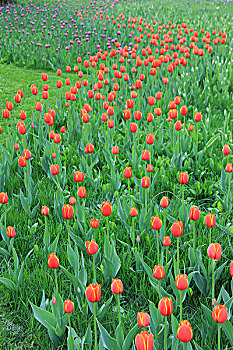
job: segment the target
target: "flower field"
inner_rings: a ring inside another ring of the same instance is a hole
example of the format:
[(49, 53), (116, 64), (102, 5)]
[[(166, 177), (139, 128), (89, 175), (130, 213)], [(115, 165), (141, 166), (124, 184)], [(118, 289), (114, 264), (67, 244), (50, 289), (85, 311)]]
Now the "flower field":
[[(47, 3), (21, 2), (0, 6), (0, 52), (3, 95), (0, 99), (1, 112), (0, 127), (0, 307), (0, 349), (36, 349), (183, 350), (233, 349), (233, 186), (232, 182), (233, 120), (232, 27), (230, 23), (233, 13), (233, 4), (183, 1), (100, 1), (80, 2), (51, 0)], [(5, 73), (18, 66), (26, 75), (12, 84), (13, 78)], [(12, 94), (9, 98), (7, 81), (11, 81)]]

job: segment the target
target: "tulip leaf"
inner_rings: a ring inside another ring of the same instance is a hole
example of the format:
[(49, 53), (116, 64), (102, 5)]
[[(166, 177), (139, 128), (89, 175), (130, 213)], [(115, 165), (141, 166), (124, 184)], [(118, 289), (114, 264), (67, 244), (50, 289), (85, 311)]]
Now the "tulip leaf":
[(109, 308), (113, 298), (113, 296), (111, 296), (107, 301), (107, 302), (102, 305), (97, 314), (98, 319), (101, 320), (102, 320)]
[(212, 313), (211, 310), (208, 309), (205, 305), (201, 304), (205, 315), (210, 327), (216, 332), (217, 332), (217, 325), (215, 321), (214, 321), (212, 317)]
[(115, 332), (117, 341), (120, 347), (122, 348), (122, 345), (124, 340), (124, 336), (123, 332), (122, 323), (120, 322), (117, 327)]
[(34, 315), (35, 318), (43, 325), (48, 329), (49, 329), (49, 326), (56, 328), (57, 322), (56, 317), (51, 313), (47, 311), (42, 309), (39, 307), (35, 305), (29, 301), (33, 311)]
[(131, 345), (134, 340), (135, 337), (138, 332), (139, 327), (138, 324), (134, 324), (136, 325), (130, 330), (125, 338), (124, 342), (122, 346), (122, 350), (129, 350)]
[(227, 320), (226, 322), (222, 324), (222, 327), (226, 335), (226, 336), (233, 347), (233, 326), (231, 322)]
[(2, 277), (0, 279), (0, 283), (2, 283), (8, 288), (14, 291), (16, 291), (16, 284), (12, 281), (9, 279)]
[(120, 350), (120, 346), (118, 344), (116, 339), (112, 338), (103, 326), (97, 321), (97, 323), (100, 331), (104, 346), (109, 350)]

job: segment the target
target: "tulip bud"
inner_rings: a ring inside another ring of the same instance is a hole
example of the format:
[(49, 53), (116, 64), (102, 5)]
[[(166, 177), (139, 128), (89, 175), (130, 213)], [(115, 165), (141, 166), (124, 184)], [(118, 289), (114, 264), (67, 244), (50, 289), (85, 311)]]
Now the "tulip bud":
[(157, 230), (159, 230), (162, 226), (162, 222), (159, 216), (152, 216), (151, 221), (152, 229)]
[(139, 235), (137, 235), (136, 240), (139, 244), (140, 243), (140, 239)]
[(186, 116), (188, 112), (187, 106), (182, 106), (180, 110), (181, 115)]
[(159, 280), (164, 278), (165, 276), (165, 271), (164, 267), (163, 267), (160, 265), (155, 265), (153, 271), (153, 276), (154, 278)]
[(187, 172), (181, 172), (179, 176), (179, 183), (182, 184), (187, 184), (188, 182), (188, 178), (189, 180)]
[(95, 229), (99, 227), (99, 219), (94, 218), (90, 220), (90, 223), (91, 227)]
[(218, 243), (211, 243), (208, 248), (208, 254), (209, 258), (214, 260), (216, 261), (220, 260), (222, 252), (222, 248), (220, 244)]
[(79, 171), (76, 171), (74, 174), (74, 181), (77, 182), (83, 182), (84, 180), (84, 173)]
[(85, 293), (88, 300), (88, 301), (92, 303), (97, 302), (100, 300), (101, 296), (101, 285), (100, 285), (97, 283), (90, 283), (86, 289)]
[(71, 219), (73, 216), (73, 207), (69, 204), (65, 204), (62, 208), (62, 215), (64, 219)]
[(171, 241), (170, 236), (167, 236), (163, 237), (163, 245), (166, 246), (170, 246), (171, 245)]
[(55, 165), (51, 165), (50, 170), (52, 175), (58, 175), (60, 171), (59, 168), (58, 164), (53, 164)]
[(132, 123), (130, 123), (130, 132), (134, 133), (137, 132), (138, 128), (137, 124), (134, 122)]
[(180, 131), (182, 128), (182, 124), (180, 120), (177, 120), (175, 124), (175, 126), (174, 126), (176, 131)]
[(147, 169), (147, 172), (153, 172), (153, 166), (150, 164), (148, 164), (147, 167), (146, 171)]
[(93, 255), (97, 253), (98, 251), (98, 244), (94, 241), (96, 240), (92, 239), (91, 242), (87, 241), (85, 243), (85, 247), (87, 248), (87, 252), (89, 255)]
[(231, 173), (233, 170), (233, 168), (232, 163), (228, 163), (226, 166), (225, 170), (227, 170), (225, 171)]
[(177, 337), (180, 341), (185, 343), (190, 342), (193, 337), (193, 331), (191, 325), (187, 320), (184, 320), (180, 322), (177, 332)]
[(106, 201), (102, 203), (101, 210), (103, 216), (107, 216), (107, 217), (111, 215), (112, 211), (112, 206), (110, 202), (108, 201)]
[(17, 150), (19, 149), (19, 144), (17, 143), (14, 144), (14, 149)]
[(148, 334), (150, 333), (147, 331), (143, 331), (137, 335), (135, 339), (136, 350), (153, 350), (153, 347), (154, 337), (152, 333)]
[(180, 273), (181, 274), (178, 274), (176, 278), (175, 285), (178, 290), (186, 290), (188, 287), (188, 278), (186, 274), (184, 275)]
[(189, 125), (188, 128), (189, 131), (193, 131), (194, 127), (193, 125)]
[(215, 221), (215, 215), (210, 213), (208, 214), (207, 214), (205, 218), (205, 222), (206, 226), (210, 228), (215, 226), (216, 222)]
[(141, 179), (141, 184), (143, 188), (149, 188), (150, 184), (150, 180), (149, 177), (145, 176)]
[(1, 204), (5, 204), (8, 203), (8, 197), (7, 193), (1, 192), (0, 195), (0, 202)]
[(55, 159), (56, 157), (56, 153), (54, 151), (52, 154), (52, 158)]
[(42, 206), (41, 210), (41, 214), (47, 216), (49, 213), (49, 208), (45, 205), (43, 206)]
[(196, 206), (194, 206), (190, 208), (189, 216), (190, 220), (194, 220), (195, 221), (199, 219), (200, 217), (200, 212), (198, 207)]
[(51, 253), (50, 255), (49, 253), (48, 260), (48, 267), (52, 269), (57, 269), (59, 266), (59, 260), (55, 253)]
[(79, 187), (77, 193), (78, 197), (82, 199), (82, 198), (86, 198), (86, 191), (85, 187)]
[(68, 313), (72, 313), (74, 309), (74, 305), (72, 301), (69, 299), (67, 300), (65, 300), (64, 303), (63, 310), (64, 312), (70, 314)]
[(20, 156), (18, 159), (18, 165), (21, 167), (25, 167), (27, 164), (26, 158), (24, 156)]
[(213, 320), (217, 323), (223, 323), (227, 321), (228, 317), (228, 311), (225, 305), (216, 305), (213, 310), (212, 315)]
[(126, 167), (124, 170), (123, 174), (125, 178), (131, 178), (132, 176), (132, 171), (131, 167)]
[(112, 279), (111, 290), (113, 294), (122, 294), (123, 290), (123, 285), (121, 280), (117, 278), (116, 279)]
[(74, 197), (70, 197), (69, 201), (70, 205), (75, 205), (76, 203), (76, 199)]
[(147, 150), (143, 150), (142, 153), (142, 160), (146, 160), (146, 161), (150, 159), (150, 152)]
[(162, 316), (170, 316), (173, 312), (173, 305), (172, 298), (165, 297), (160, 300), (158, 308), (159, 308), (159, 311)]
[(14, 227), (10, 226), (8, 226), (7, 229), (7, 237), (12, 238), (16, 236), (15, 230)]
[(196, 122), (200, 122), (202, 119), (202, 113), (198, 112), (196, 112), (194, 118), (194, 119)]
[(169, 201), (167, 196), (163, 196), (160, 202), (160, 206), (164, 208), (167, 208), (169, 205)]
[(154, 144), (155, 138), (154, 134), (148, 134), (146, 137), (146, 143), (151, 145)]
[(119, 154), (119, 147), (117, 146), (113, 146), (112, 149), (112, 154), (115, 155)]
[(142, 311), (137, 314), (137, 322), (139, 326), (139, 327), (144, 328), (149, 326), (150, 324), (150, 318), (149, 314)]
[(55, 296), (53, 296), (52, 299), (52, 303), (55, 305), (57, 302)]
[(130, 216), (133, 217), (137, 217), (138, 213), (138, 212), (136, 207), (132, 207), (130, 210)]
[(225, 154), (225, 156), (229, 154), (230, 154), (231, 151), (229, 146), (227, 143), (225, 146), (224, 144), (222, 151), (224, 156)]

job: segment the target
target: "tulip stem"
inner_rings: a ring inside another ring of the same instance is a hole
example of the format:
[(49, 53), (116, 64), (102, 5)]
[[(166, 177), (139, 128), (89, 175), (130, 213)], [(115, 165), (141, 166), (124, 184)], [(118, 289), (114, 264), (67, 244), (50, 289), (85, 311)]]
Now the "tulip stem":
[(134, 247), (135, 243), (135, 229), (134, 218), (132, 218), (133, 233), (132, 234), (131, 239)]
[(107, 229), (107, 233), (108, 243), (109, 241), (109, 226), (108, 217), (106, 217), (106, 223)]
[(215, 262), (213, 259), (212, 268), (212, 301), (214, 299), (215, 289), (215, 284), (214, 275), (215, 271), (214, 270), (215, 266)]
[(211, 243), (211, 239), (212, 241), (211, 234), (211, 227), (209, 230), (209, 246)]
[(71, 332), (71, 325), (70, 314), (68, 314), (68, 318), (69, 322), (70, 334)]
[(218, 350), (220, 350), (220, 346), (221, 332), (221, 327), (220, 329), (221, 325), (222, 324), (218, 323)]
[(197, 158), (198, 156), (198, 124), (197, 122), (196, 131), (196, 147), (197, 149), (196, 148), (197, 154)]
[(177, 273), (179, 273), (179, 237), (177, 237)]
[(85, 215), (85, 203), (83, 199), (83, 212), (84, 226), (84, 232), (86, 236), (86, 228)]
[(182, 298), (183, 300), (182, 295), (182, 291), (180, 291), (180, 323), (182, 320)]
[(95, 253), (93, 256), (93, 271), (94, 281), (96, 284), (96, 276), (95, 263)]
[(96, 320), (96, 312), (95, 301), (93, 304), (94, 321), (94, 325), (95, 337), (95, 350), (96, 350), (98, 349), (97, 344), (97, 335)]
[(195, 221), (193, 221), (193, 248), (195, 252), (196, 246), (196, 238), (195, 225)]
[(157, 253), (158, 265), (159, 263), (159, 230), (156, 230), (157, 242)]
[(166, 208), (164, 208), (164, 236), (166, 236)]
[(166, 247), (166, 266), (167, 266), (168, 252), (168, 247)]
[(116, 296), (118, 307), (118, 320), (120, 324), (121, 322), (121, 316), (120, 301), (120, 295), (118, 294), (116, 294)]
[(159, 285), (159, 301), (161, 298), (161, 281), (159, 279), (158, 283)]
[(7, 229), (7, 214), (6, 216), (7, 211), (5, 209), (5, 229)]
[(164, 350), (167, 350), (167, 316), (165, 316), (165, 320), (164, 335)]
[(130, 200), (130, 179), (128, 177), (128, 194)]
[(186, 348), (186, 343), (184, 341), (183, 346), (183, 350), (187, 349)]
[(135, 140), (135, 136), (136, 136), (134, 132), (133, 137), (133, 164), (135, 168), (136, 164), (136, 155)]
[(146, 219), (147, 209), (147, 190), (145, 187), (145, 217)]
[(71, 247), (70, 235), (69, 232), (69, 218), (67, 221), (67, 226), (68, 238), (68, 242)]
[(57, 276), (57, 272), (55, 268), (54, 270), (55, 280), (55, 284), (56, 298), (58, 295), (58, 285)]

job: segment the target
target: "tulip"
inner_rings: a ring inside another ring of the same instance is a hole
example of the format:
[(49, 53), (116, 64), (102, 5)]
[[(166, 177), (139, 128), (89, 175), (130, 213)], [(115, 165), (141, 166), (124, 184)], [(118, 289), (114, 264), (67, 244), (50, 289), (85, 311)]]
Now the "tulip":
[(8, 226), (7, 229), (7, 237), (10, 238), (14, 238), (16, 235), (14, 227), (10, 226)]
[(216, 261), (220, 260), (222, 252), (222, 248), (220, 244), (218, 243), (213, 243), (209, 245), (208, 250), (208, 255), (211, 260), (212, 258), (212, 300), (214, 299), (215, 287), (215, 280), (214, 276), (215, 270), (214, 272), (215, 265), (215, 261)]
[(156, 232), (157, 240), (157, 254), (158, 264), (159, 262), (159, 231), (162, 226), (162, 222), (159, 216), (155, 216), (154, 218), (152, 215), (151, 221), (152, 229), (158, 231)]
[(213, 226), (214, 228), (216, 223), (215, 220), (215, 215), (210, 213), (206, 215), (205, 219), (205, 223), (208, 228), (210, 228), (209, 233), (209, 244), (211, 244), (211, 229)]
[(180, 290), (180, 322), (182, 319), (182, 305), (183, 295), (182, 291), (187, 289), (188, 287), (188, 278), (186, 274), (184, 275), (180, 273), (179, 273), (176, 278), (175, 285), (178, 290)]
[(50, 253), (48, 257), (48, 267), (52, 269), (54, 269), (55, 281), (56, 291), (56, 295), (58, 295), (58, 289), (57, 274), (56, 270), (59, 266), (59, 260), (55, 253)]
[(74, 197), (70, 197), (69, 201), (70, 205), (75, 205), (76, 203), (76, 199)]
[[(191, 325), (187, 320), (182, 320), (184, 321), (181, 321), (177, 330), (177, 337), (181, 342), (185, 343), (190, 342), (193, 337), (193, 331)], [(184, 344), (184, 348), (185, 350), (185, 346)]]
[(95, 340), (95, 350), (97, 350), (98, 349), (97, 344), (97, 338), (96, 319), (96, 310), (95, 303), (99, 301), (101, 297), (101, 285), (100, 285), (97, 283), (90, 283), (86, 289), (85, 293), (87, 298), (89, 302), (93, 303), (94, 322)]
[(99, 227), (99, 219), (94, 218), (90, 220), (90, 222), (91, 228), (95, 229)]
[(190, 209), (189, 216), (190, 220), (193, 220), (193, 248), (195, 251), (196, 247), (196, 236), (195, 225), (195, 221), (197, 221), (200, 217), (200, 212), (198, 207), (196, 206), (192, 206)]
[(183, 222), (181, 221), (176, 221), (172, 224), (171, 231), (172, 235), (176, 237), (177, 237), (177, 271), (179, 271), (179, 238), (183, 233)]
[(92, 239), (91, 242), (87, 241), (85, 243), (85, 247), (86, 245), (87, 252), (89, 255), (93, 255), (93, 269), (94, 281), (96, 281), (96, 277), (95, 264), (95, 256), (94, 256), (98, 251), (98, 244), (94, 241), (96, 240)]
[(74, 308), (74, 306), (73, 302), (69, 299), (67, 300), (66, 301), (65, 299), (63, 308), (64, 312), (69, 314), (73, 312)]
[[(1, 192), (0, 193), (0, 202), (1, 204), (5, 204), (8, 203), (8, 197), (7, 193)], [(7, 227), (6, 224), (6, 210), (5, 213), (5, 228)]]
[(106, 217), (107, 234), (108, 242), (109, 240), (109, 225), (108, 218), (112, 213), (112, 206), (110, 202), (108, 201), (106, 201), (102, 203), (101, 209), (102, 215)]
[(111, 289), (112, 293), (116, 295), (117, 302), (118, 306), (118, 320), (120, 324), (121, 322), (121, 316), (120, 303), (120, 299), (119, 294), (122, 294), (123, 290), (123, 285), (121, 280), (117, 278), (116, 279), (112, 279)]
[(147, 331), (143, 331), (137, 335), (135, 339), (136, 350), (153, 350), (153, 347), (154, 337), (152, 333), (148, 334), (150, 333)]
[(144, 328), (148, 327), (150, 324), (150, 318), (149, 314), (146, 313), (142, 311), (137, 314), (137, 322), (139, 326), (139, 327)]
[(77, 182), (83, 182), (84, 180), (84, 173), (80, 171), (76, 171), (74, 174), (74, 181)]
[(130, 210), (130, 215), (132, 218), (132, 232), (133, 230), (131, 238), (133, 245), (134, 247), (135, 241), (135, 219), (133, 218), (137, 217), (138, 213), (137, 209), (136, 207), (132, 207)]
[(221, 348), (221, 324), (226, 322), (228, 318), (228, 312), (227, 308), (223, 305), (216, 305), (213, 310), (212, 315), (213, 320), (217, 323), (218, 323), (218, 350), (222, 349)]
[(170, 316), (173, 312), (173, 305), (172, 298), (165, 297), (161, 299), (158, 306), (160, 314), (165, 317), (165, 321), (164, 336), (164, 350), (167, 350), (167, 316)]
[(230, 154), (231, 151), (229, 146), (227, 143), (225, 146), (224, 144), (222, 151), (224, 156), (225, 154), (225, 156), (229, 154)]
[(72, 206), (69, 204), (65, 204), (62, 209), (62, 214), (63, 218), (67, 220), (67, 224), (68, 240), (70, 246), (71, 244), (69, 230), (69, 221), (73, 216), (74, 211)]
[(158, 280), (159, 290), (159, 299), (161, 299), (161, 281), (159, 280), (164, 279), (165, 275), (165, 271), (164, 267), (163, 267), (160, 265), (155, 265), (153, 271), (153, 277)]

